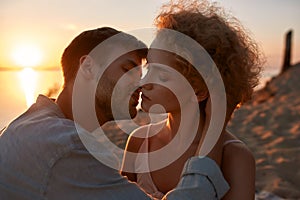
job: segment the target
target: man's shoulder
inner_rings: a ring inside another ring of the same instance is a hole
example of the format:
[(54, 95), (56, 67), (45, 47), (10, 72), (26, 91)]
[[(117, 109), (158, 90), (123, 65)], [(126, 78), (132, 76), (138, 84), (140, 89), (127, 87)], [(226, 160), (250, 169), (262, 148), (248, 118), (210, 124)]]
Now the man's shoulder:
[[(25, 114), (12, 122), (3, 132), (0, 136), (0, 161), (1, 159), (0, 172), (7, 187), (18, 188), (25, 188), (34, 193), (33, 189), (43, 191), (47, 185), (47, 181), (52, 169), (58, 161), (67, 156), (78, 149), (85, 151), (84, 147), (77, 133), (75, 125), (72, 121), (53, 116), (45, 115), (41, 118), (41, 112), (33, 112), (29, 115)], [(19, 176), (15, 176), (16, 171), (17, 172), (22, 175)], [(30, 177), (28, 180), (23, 177)]]
[(45, 114), (44, 111), (38, 111), (25, 114), (15, 120), (7, 127), (3, 133), (0, 138), (0, 145), (5, 149), (9, 149), (9, 152), (6, 152), (7, 155), (11, 155), (13, 157), (18, 156), (21, 160), (22, 155), (28, 158), (28, 155), (37, 155), (33, 157), (38, 158), (39, 162), (43, 160), (48, 161), (57, 157), (63, 156), (65, 154), (75, 149), (80, 149), (84, 148), (84, 147), (78, 135), (76, 127), (74, 122), (65, 118), (61, 118), (57, 116)]
[(19, 137), (31, 139), (33, 141), (41, 140), (45, 141), (49, 140), (50, 141), (55, 140), (55, 142), (62, 141), (68, 142), (68, 140), (77, 141), (78, 136), (77, 131), (75, 124), (72, 120), (51, 115), (43, 114), (44, 113), (40, 111), (33, 113), (29, 116), (25, 116), (14, 121), (8, 126), (6, 131), (13, 133), (15, 136)]

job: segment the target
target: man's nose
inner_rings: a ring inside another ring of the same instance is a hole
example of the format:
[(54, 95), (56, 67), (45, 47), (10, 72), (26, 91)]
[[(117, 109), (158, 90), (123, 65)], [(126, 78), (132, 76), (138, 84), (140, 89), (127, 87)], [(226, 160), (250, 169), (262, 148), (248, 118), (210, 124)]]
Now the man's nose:
[(134, 85), (138, 87), (140, 84), (141, 76), (141, 72), (137, 69), (133, 69), (129, 72), (128, 76), (129, 74), (131, 81), (133, 84)]

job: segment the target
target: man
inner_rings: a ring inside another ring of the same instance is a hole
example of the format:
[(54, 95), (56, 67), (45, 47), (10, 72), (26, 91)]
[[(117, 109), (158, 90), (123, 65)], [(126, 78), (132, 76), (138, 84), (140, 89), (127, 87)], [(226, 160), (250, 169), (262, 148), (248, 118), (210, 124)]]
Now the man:
[[(24, 113), (12, 122), (3, 132), (0, 136), (0, 199), (152, 199), (135, 184), (128, 182), (127, 178), (120, 175), (118, 171), (99, 162), (87, 149), (79, 136), (81, 130), (87, 130), (91, 132), (108, 121), (118, 118), (135, 117), (139, 94), (138, 83), (141, 73), (139, 66), (147, 51), (145, 45), (132, 36), (108, 27), (86, 31), (77, 36), (65, 50), (62, 56), (62, 65), (64, 77), (64, 86), (62, 91), (55, 102), (44, 96), (40, 95), (35, 103)], [(217, 166), (211, 159), (194, 157), (186, 163), (181, 181), (176, 189), (165, 196), (166, 199), (219, 199), (227, 191), (228, 187)], [(121, 84), (117, 83), (126, 72), (130, 72)], [(97, 122), (91, 118), (91, 112), (95, 113)], [(113, 110), (112, 105), (119, 105), (120, 109)], [(204, 165), (202, 170), (197, 169), (195, 165)], [(118, 94), (113, 96), (115, 86)], [(116, 39), (109, 40), (119, 35)]]

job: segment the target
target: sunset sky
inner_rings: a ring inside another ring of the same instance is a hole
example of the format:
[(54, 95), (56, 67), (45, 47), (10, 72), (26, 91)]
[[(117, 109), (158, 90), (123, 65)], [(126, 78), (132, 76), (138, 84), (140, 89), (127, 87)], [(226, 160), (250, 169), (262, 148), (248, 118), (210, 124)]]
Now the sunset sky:
[[(124, 31), (128, 31), (145, 27), (151, 27), (154, 19), (160, 7), (166, 0), (128, 0), (124, 1), (114, 0), (107, 1), (101, 0), (65, 0), (61, 1), (57, 0), (48, 1), (42, 0), (1, 0), (0, 23), (1, 30), (0, 35), (0, 67), (20, 67), (16, 57), (17, 52), (28, 49), (38, 56), (37, 65), (45, 67), (59, 67), (60, 57), (62, 52), (67, 44), (78, 34), (84, 30), (104, 26), (111, 26)], [(284, 33), (292, 28), (294, 31), (293, 59), (294, 62), (300, 61), (300, 1), (296, 0), (251, 0), (219, 0), (220, 5), (223, 6), (235, 16), (252, 32), (253, 36), (261, 45), (268, 59), (266, 66), (277, 68), (281, 65), (282, 59), (284, 40)]]

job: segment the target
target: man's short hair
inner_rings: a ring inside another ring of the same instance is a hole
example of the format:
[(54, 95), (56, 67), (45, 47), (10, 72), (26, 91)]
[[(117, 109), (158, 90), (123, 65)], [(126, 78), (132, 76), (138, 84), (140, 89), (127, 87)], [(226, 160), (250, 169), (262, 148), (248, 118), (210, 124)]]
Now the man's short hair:
[(125, 36), (124, 38), (129, 44), (129, 42), (137, 45), (139, 49), (143, 50), (138, 54), (142, 57), (146, 57), (146, 52), (147, 46), (143, 43), (133, 36), (123, 32), (114, 29), (109, 27), (96, 28), (98, 29), (88, 30), (83, 32), (73, 39), (64, 51), (61, 59), (61, 63), (63, 72), (64, 80), (64, 85), (74, 80), (78, 71), (80, 63), (80, 58), (85, 55), (87, 55), (98, 45), (105, 40), (117, 34), (121, 34)]

